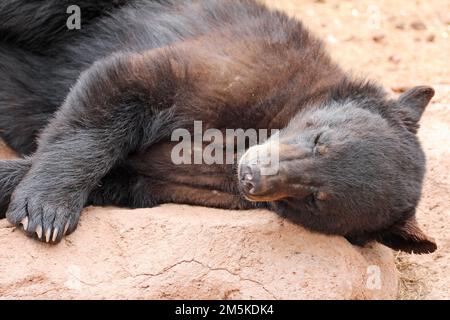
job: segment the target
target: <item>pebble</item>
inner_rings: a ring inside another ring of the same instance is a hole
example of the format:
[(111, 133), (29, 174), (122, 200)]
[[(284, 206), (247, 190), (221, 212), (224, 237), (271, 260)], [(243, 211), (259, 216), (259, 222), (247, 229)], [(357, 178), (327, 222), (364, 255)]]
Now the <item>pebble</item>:
[(435, 35), (433, 34), (431, 34), (427, 36), (426, 39), (427, 42), (434, 42), (435, 38)]
[(400, 30), (404, 30), (405, 28), (405, 24), (402, 22), (398, 22), (400, 23), (395, 24), (395, 28)]
[(394, 64), (399, 64), (401, 61), (400, 57), (396, 55), (391, 55), (390, 57), (389, 55), (388, 61)]
[(327, 41), (332, 44), (334, 44), (338, 42), (338, 39), (332, 35), (328, 35), (327, 37)]
[(376, 34), (372, 36), (372, 40), (377, 43), (382, 43), (386, 36), (384, 35), (386, 34), (378, 33), (380, 34)]
[(412, 29), (417, 30), (425, 30), (426, 28), (426, 26), (423, 22), (419, 21), (415, 21), (410, 24), (410, 25)]

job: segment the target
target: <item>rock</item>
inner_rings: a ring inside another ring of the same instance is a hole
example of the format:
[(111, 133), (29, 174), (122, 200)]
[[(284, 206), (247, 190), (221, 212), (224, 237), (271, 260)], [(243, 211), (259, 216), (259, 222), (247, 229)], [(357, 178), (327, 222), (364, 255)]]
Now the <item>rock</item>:
[(19, 230), (11, 226), (4, 220), (0, 221), (0, 291), (1, 298), (24, 299), (48, 298), (81, 299), (175, 299), (394, 299), (397, 294), (397, 274), (391, 250), (377, 243), (363, 249), (353, 246), (343, 238), (312, 233), (283, 220), (273, 213), (264, 210), (250, 211), (232, 211), (176, 205), (166, 205), (150, 209), (86, 208), (77, 230), (56, 246), (41, 243), (28, 238)]
[(391, 62), (391, 63), (396, 65), (400, 63), (401, 62), (401, 58), (397, 55), (391, 55), (390, 57), (389, 55), (388, 61)]
[(422, 22), (417, 20), (418, 21), (413, 21), (410, 25), (412, 29), (417, 30), (424, 30), (426, 29), (426, 25)]
[(405, 28), (405, 23), (403, 22), (399, 22), (395, 24), (395, 28), (400, 30), (404, 30)]
[(331, 34), (327, 36), (327, 39), (328, 43), (333, 44), (335, 44), (339, 42), (337, 38)]
[(372, 36), (372, 40), (377, 43), (381, 43), (385, 41), (386, 35), (382, 33), (377, 33)]
[(434, 34), (430, 34), (426, 37), (426, 41), (429, 42), (434, 42), (435, 40), (435, 36)]

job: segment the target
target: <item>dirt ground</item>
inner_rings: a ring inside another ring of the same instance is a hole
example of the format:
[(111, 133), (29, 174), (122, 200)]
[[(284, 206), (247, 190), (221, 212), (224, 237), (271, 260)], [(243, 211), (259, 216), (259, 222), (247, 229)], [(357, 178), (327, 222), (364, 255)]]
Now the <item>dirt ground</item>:
[(437, 94), (423, 116), (419, 135), (427, 155), (428, 163), (427, 174), (421, 202), (418, 209), (418, 219), (426, 232), (437, 240), (439, 248), (434, 254), (421, 256), (417, 255), (397, 255), (397, 265), (402, 277), (399, 299), (450, 299), (450, 203), (449, 199), (450, 187), (449, 171), (450, 167), (450, 24), (450, 0), (419, 1), (405, 0), (390, 1), (386, 0), (343, 1), (333, 0), (265, 0), (268, 5), (287, 11), (291, 15), (301, 19), (315, 33), (326, 40), (330, 53), (342, 66), (356, 75), (379, 81), (395, 95), (409, 87), (422, 84), (433, 85)]

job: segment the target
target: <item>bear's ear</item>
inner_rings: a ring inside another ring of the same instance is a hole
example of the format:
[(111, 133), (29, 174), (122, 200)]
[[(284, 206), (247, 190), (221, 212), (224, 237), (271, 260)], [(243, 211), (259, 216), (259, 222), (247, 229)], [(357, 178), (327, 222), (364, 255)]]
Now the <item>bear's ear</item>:
[(412, 217), (403, 222), (395, 225), (378, 237), (377, 241), (395, 250), (400, 250), (409, 253), (421, 254), (434, 252), (437, 248), (437, 246), (434, 240), (426, 235), (424, 233), (419, 227), (414, 217)]
[(401, 117), (405, 124), (411, 132), (416, 133), (418, 128), (418, 123), (426, 107), (434, 95), (435, 92), (433, 88), (428, 86), (416, 86), (403, 93), (398, 100), (398, 109)]

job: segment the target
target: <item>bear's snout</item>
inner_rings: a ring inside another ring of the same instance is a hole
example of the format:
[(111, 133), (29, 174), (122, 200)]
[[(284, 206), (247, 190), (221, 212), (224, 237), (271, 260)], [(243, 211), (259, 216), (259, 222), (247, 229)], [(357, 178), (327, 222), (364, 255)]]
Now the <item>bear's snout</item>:
[(239, 187), (244, 196), (249, 200), (254, 201), (272, 201), (279, 197), (276, 194), (274, 179), (267, 176), (261, 174), (261, 169), (258, 164), (245, 164), (240, 166), (238, 174), (239, 178)]
[(261, 178), (261, 170), (257, 164), (245, 164), (240, 166), (239, 177), (239, 181), (241, 188), (245, 195), (255, 195), (264, 192), (263, 182)]
[(283, 191), (283, 176), (280, 171), (279, 154), (279, 145), (272, 141), (249, 148), (240, 160), (238, 168), (238, 182), (240, 191), (248, 200), (255, 201), (274, 201), (286, 197), (286, 195)]

